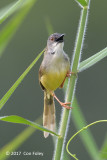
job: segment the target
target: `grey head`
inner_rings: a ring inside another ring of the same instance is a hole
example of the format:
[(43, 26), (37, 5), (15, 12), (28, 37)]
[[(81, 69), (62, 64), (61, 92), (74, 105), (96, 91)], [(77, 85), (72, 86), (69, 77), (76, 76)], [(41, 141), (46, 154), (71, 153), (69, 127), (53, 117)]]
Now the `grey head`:
[(55, 34), (51, 34), (48, 39), (47, 44), (48, 45), (52, 45), (53, 43), (57, 43), (56, 44), (64, 42), (63, 38), (65, 34), (57, 33), (53, 33)]
[(63, 38), (65, 34), (57, 33), (53, 33), (55, 34), (51, 34), (48, 39), (47, 44), (47, 46), (49, 50), (53, 50), (53, 47), (54, 49), (57, 45), (62, 46), (63, 49), (64, 42)]

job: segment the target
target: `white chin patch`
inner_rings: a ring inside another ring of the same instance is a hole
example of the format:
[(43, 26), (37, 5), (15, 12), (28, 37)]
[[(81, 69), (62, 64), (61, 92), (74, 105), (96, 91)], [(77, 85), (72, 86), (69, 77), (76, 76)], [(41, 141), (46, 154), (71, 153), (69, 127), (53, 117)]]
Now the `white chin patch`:
[(57, 51), (62, 51), (63, 50), (64, 42), (60, 43), (55, 42), (57, 43), (54, 44), (55, 53)]
[(64, 46), (64, 42), (60, 42), (62, 43), (57, 43), (58, 46), (63, 47)]

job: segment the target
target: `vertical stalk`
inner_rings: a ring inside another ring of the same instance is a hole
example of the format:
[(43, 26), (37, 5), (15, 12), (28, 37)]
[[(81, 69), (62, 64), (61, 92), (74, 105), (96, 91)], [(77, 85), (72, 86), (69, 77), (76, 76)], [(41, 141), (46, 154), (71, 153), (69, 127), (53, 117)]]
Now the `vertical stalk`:
[[(75, 48), (72, 66), (71, 65), (72, 72), (75, 72), (76, 73), (78, 69), (79, 62), (81, 54), (81, 52), (84, 36), (86, 24), (87, 21), (88, 11), (87, 12), (88, 7), (84, 7), (82, 11), (80, 20), (79, 29), (77, 35), (77, 39), (76, 43)], [(61, 125), (59, 134), (61, 135), (61, 138), (58, 138), (55, 150), (54, 160), (58, 160), (62, 159), (64, 146), (64, 141), (66, 137), (67, 133), (68, 122), (70, 118), (70, 110), (68, 110), (64, 108), (64, 109), (61, 121)], [(65, 98), (66, 102), (73, 101), (73, 97), (75, 89), (76, 83), (76, 79), (78, 78), (74, 75), (71, 75), (71, 76), (70, 80), (68, 84), (67, 90), (66, 94), (67, 93)]]

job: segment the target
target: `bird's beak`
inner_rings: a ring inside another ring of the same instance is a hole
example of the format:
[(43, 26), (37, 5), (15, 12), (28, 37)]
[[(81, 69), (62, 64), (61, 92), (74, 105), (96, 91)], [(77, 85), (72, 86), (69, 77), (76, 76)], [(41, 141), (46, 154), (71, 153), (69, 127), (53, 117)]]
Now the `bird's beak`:
[(55, 41), (58, 43), (62, 43), (64, 41), (63, 38), (65, 35), (66, 34), (61, 34), (60, 37)]

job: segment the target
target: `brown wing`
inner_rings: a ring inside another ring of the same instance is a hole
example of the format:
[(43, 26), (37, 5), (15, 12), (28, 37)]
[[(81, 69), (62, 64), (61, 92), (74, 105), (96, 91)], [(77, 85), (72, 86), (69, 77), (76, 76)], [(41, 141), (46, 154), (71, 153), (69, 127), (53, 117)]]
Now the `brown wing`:
[[(39, 69), (39, 82), (42, 89), (45, 90), (45, 88), (41, 82), (41, 78), (45, 73), (45, 71), (42, 65), (42, 63)], [(45, 48), (44, 55), (45, 55), (47, 48)]]
[(45, 87), (42, 85), (41, 80), (42, 75), (43, 77), (44, 72), (42, 66), (40, 66), (39, 73), (39, 82), (42, 89), (45, 90)]

